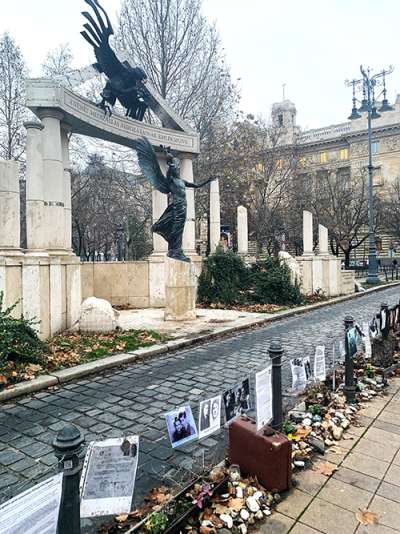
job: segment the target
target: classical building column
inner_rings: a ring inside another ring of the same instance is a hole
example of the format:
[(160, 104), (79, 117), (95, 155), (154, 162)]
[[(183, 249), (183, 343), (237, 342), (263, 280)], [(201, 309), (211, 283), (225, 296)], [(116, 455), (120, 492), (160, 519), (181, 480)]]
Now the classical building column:
[[(186, 188), (187, 214), (183, 237), (183, 251), (188, 256), (192, 256), (196, 254), (195, 218), (195, 190), (192, 188)], [(182, 179), (193, 184), (194, 181), (193, 172), (193, 166), (192, 159), (188, 157), (181, 157), (180, 164), (180, 171)]]
[(248, 254), (248, 218), (247, 209), (243, 206), (238, 206), (237, 211), (237, 234), (238, 254)]
[(69, 144), (70, 140), (69, 138), (71, 130), (69, 126), (65, 124), (61, 124), (61, 135), (62, 153), (64, 173), (63, 179), (64, 189), (64, 212), (65, 238), (65, 247), (67, 250), (72, 252), (72, 223), (71, 200), (71, 176), (70, 167)]
[(303, 256), (313, 255), (313, 216), (311, 212), (304, 210), (303, 213)]
[(26, 146), (26, 218), (27, 248), (30, 253), (43, 255), (47, 253), (47, 229), (45, 223), (43, 176), (42, 130), (44, 126), (38, 122), (26, 122), (24, 125), (27, 131)]
[(319, 224), (318, 228), (319, 238), (318, 240), (319, 244), (319, 254), (322, 255), (327, 255), (329, 254), (328, 247), (328, 229), (324, 226), (320, 224)]
[(20, 197), (19, 174), (19, 166), (17, 162), (13, 161), (0, 161), (0, 256), (18, 255), (22, 254), (20, 247)]
[(210, 217), (209, 221), (210, 227), (210, 253), (214, 253), (220, 241), (220, 204), (219, 183), (218, 178), (210, 183)]
[(55, 109), (40, 108), (39, 113), (43, 125), (42, 140), (43, 164), (43, 181), (44, 203), (45, 220), (47, 231), (47, 247), (50, 254), (66, 254), (64, 214), (64, 169), (61, 138), (61, 121), (64, 115)]

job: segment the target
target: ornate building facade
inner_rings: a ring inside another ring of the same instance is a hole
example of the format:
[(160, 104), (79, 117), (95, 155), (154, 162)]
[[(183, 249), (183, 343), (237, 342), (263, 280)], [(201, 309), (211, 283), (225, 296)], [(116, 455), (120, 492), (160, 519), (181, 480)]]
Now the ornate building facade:
[[(285, 145), (295, 145), (298, 153), (298, 179), (311, 179), (315, 184), (324, 173), (335, 173), (345, 180), (351, 176), (361, 176), (360, 170), (366, 170), (368, 163), (367, 116), (364, 112), (361, 118), (346, 122), (321, 128), (304, 131), (296, 124), (296, 106), (291, 102), (287, 100), (272, 106), (272, 125), (282, 131), (281, 142)], [(383, 197), (390, 193), (391, 184), (400, 176), (400, 95), (398, 95), (392, 111), (386, 112), (372, 122), (373, 134), (372, 148), (374, 172), (373, 181), (375, 192), (378, 196)], [(394, 248), (400, 256), (400, 241), (378, 230), (377, 235), (377, 247), (380, 257), (387, 257), (393, 255)], [(354, 259), (368, 259), (368, 239), (354, 251)], [(367, 181), (367, 172), (364, 177)]]

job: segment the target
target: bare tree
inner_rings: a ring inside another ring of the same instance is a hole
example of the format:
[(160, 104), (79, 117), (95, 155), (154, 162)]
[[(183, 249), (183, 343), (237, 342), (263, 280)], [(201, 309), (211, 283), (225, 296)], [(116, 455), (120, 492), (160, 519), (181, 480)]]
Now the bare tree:
[(237, 95), (222, 54), (222, 49), (216, 29), (200, 14), (201, 0), (123, 0), (119, 20), (118, 46), (129, 53), (133, 62), (145, 70), (149, 78), (159, 92), (182, 117), (187, 120), (199, 131), (202, 139), (207, 134), (210, 123), (216, 118), (225, 117), (231, 109)]
[(27, 72), (26, 66), (20, 50), (11, 36), (7, 32), (0, 38), (0, 158), (11, 160), (20, 160), (25, 150), (25, 136), (23, 128), (23, 122), (26, 117), (26, 111), (24, 103), (24, 82)]
[[(330, 244), (332, 253), (338, 255), (341, 250), (345, 258), (345, 268), (349, 267), (351, 252), (365, 242), (369, 238), (366, 226), (368, 222), (368, 206), (367, 183), (365, 169), (351, 173), (349, 169), (346, 173), (322, 171), (317, 175), (314, 190), (313, 208), (319, 222), (328, 228), (330, 235)], [(375, 212), (374, 225), (377, 229), (381, 212), (379, 198), (375, 199)]]
[(69, 44), (60, 44), (59, 46), (52, 50), (47, 53), (45, 60), (42, 64), (42, 70), (43, 76), (50, 78), (61, 76), (65, 77), (67, 80), (69, 73), (70, 75), (73, 71), (72, 65), (73, 55)]
[(121, 235), (125, 235), (125, 258), (137, 260), (147, 256), (151, 249), (151, 238), (149, 229), (151, 217), (150, 189), (146, 182), (142, 182), (134, 175), (106, 166), (102, 156), (96, 153), (88, 155), (87, 166), (82, 170), (73, 172), (72, 177), (73, 246), (77, 255), (88, 260), (95, 260), (99, 253), (105, 260), (109, 260), (116, 256)]
[[(213, 173), (219, 177), (221, 200), (221, 221), (235, 229), (238, 204), (248, 208), (249, 218), (249, 230), (252, 237), (256, 242), (260, 253), (265, 248), (271, 253), (275, 251), (280, 237), (284, 230), (284, 211), (287, 204), (287, 193), (291, 175), (294, 171), (297, 159), (296, 146), (285, 147), (280, 142), (280, 135), (276, 128), (264, 124), (262, 120), (256, 120), (251, 114), (228, 125), (222, 123), (214, 125), (203, 146), (203, 150), (196, 163), (196, 173), (201, 179)], [(206, 211), (206, 199), (199, 194), (198, 203), (200, 207), (199, 214)]]

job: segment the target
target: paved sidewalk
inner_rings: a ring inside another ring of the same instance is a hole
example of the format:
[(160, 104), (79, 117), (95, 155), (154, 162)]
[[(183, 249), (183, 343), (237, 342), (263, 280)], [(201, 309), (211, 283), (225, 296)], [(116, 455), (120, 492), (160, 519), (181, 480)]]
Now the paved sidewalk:
[[(297, 485), (277, 508), (277, 512), (256, 531), (260, 534), (315, 534), (319, 533), (334, 534), (370, 533), (393, 534), (400, 531), (400, 378), (391, 379), (388, 397), (378, 398), (360, 412), (362, 426), (350, 428), (338, 445), (343, 450), (342, 454), (327, 453), (322, 459), (336, 464), (340, 467), (330, 478), (309, 469), (296, 475)], [(377, 514), (379, 523), (375, 525), (361, 525), (354, 514), (361, 509), (366, 509)]]

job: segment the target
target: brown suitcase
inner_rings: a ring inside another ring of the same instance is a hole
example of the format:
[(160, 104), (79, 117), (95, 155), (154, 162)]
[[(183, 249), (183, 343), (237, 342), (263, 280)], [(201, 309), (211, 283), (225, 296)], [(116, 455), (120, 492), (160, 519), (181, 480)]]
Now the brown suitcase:
[(291, 452), (291, 441), (283, 434), (279, 432), (275, 432), (268, 436), (263, 434), (266, 427), (257, 432), (255, 422), (246, 418), (238, 417), (229, 425), (229, 459), (231, 464), (239, 464), (242, 474), (247, 475), (257, 476), (258, 481), (268, 490), (276, 489), (279, 492), (284, 491), (290, 488), (292, 471)]

